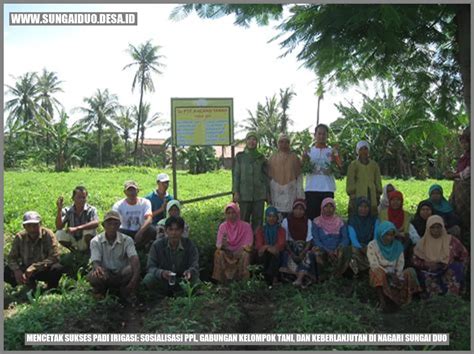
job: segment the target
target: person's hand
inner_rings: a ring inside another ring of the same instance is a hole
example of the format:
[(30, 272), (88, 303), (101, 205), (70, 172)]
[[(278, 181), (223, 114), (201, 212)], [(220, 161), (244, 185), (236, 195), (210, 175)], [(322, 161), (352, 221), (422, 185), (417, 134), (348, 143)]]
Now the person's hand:
[(18, 269), (14, 271), (14, 276), (17, 283), (18, 284), (25, 284), (27, 281), (26, 277), (23, 272), (19, 269)]
[(329, 255), (330, 259), (335, 260), (337, 259), (337, 253), (335, 251), (331, 251), (330, 253), (329, 251)]
[(192, 276), (191, 272), (189, 270), (185, 270), (187, 271), (184, 271), (183, 276), (185, 280), (190, 281)]
[(163, 279), (168, 280), (170, 279), (171, 273), (170, 271), (162, 271), (161, 276)]
[(332, 152), (334, 156), (338, 156), (339, 154), (339, 144), (335, 143), (337, 144), (334, 144), (332, 148)]
[(64, 199), (61, 195), (57, 200), (56, 204), (58, 209), (61, 210), (62, 210), (64, 201)]
[(238, 203), (240, 199), (240, 193), (236, 192), (235, 192), (233, 196), (233, 202)]
[(278, 251), (276, 247), (274, 246), (267, 246), (267, 251), (274, 255), (277, 255), (278, 253)]
[(98, 278), (100, 279), (104, 279), (106, 275), (105, 272), (105, 270), (100, 266), (96, 266), (93, 272), (93, 275)]
[(393, 276), (393, 282), (394, 286), (398, 288), (401, 287), (401, 281), (398, 275), (395, 274), (395, 276)]
[(67, 230), (67, 232), (73, 234), (78, 231), (78, 227), (68, 227)]
[(165, 197), (165, 200), (162, 206), (162, 211), (166, 211), (167, 206), (168, 202), (168, 201)]

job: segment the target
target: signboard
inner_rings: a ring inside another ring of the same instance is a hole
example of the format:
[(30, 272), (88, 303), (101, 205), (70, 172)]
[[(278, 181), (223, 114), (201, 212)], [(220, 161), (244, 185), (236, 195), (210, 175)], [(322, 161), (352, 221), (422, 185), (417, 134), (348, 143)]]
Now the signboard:
[(233, 142), (233, 98), (171, 98), (172, 136), (173, 146), (190, 146), (197, 145), (222, 146), (231, 145)]

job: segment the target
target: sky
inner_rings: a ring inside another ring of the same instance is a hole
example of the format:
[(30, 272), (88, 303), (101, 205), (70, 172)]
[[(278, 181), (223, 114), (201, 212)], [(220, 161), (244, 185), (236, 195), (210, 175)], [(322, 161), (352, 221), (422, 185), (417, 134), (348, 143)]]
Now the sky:
[[(151, 113), (158, 113), (165, 119), (170, 119), (170, 97), (232, 97), (234, 101), (234, 117), (238, 124), (249, 116), (248, 110), (255, 112), (258, 103), (278, 93), (281, 88), (291, 87), (296, 94), (293, 99), (288, 113), (294, 123), (290, 130), (297, 131), (315, 127), (317, 107), (317, 98), (314, 94), (318, 78), (296, 60), (296, 52), (279, 59), (283, 51), (277, 41), (269, 42), (279, 31), (275, 29), (276, 22), (264, 28), (256, 25), (245, 28), (233, 25), (234, 17), (229, 16), (216, 20), (203, 20), (193, 14), (179, 21), (169, 20), (169, 14), (176, 4), (60, 4), (42, 5), (4, 4), (4, 84), (14, 85), (16, 77), (32, 71), (40, 71), (44, 68), (56, 72), (62, 83), (63, 92), (56, 96), (74, 121), (81, 117), (81, 113), (73, 109), (84, 105), (83, 98), (92, 96), (97, 89), (107, 89), (118, 96), (120, 104), (127, 106), (138, 105), (139, 91), (132, 92), (131, 88), (135, 69), (122, 69), (133, 60), (126, 51), (129, 44), (138, 45), (150, 39), (154, 45), (161, 46), (160, 53), (165, 56), (163, 74), (153, 76), (155, 92), (145, 94), (145, 101), (151, 103)], [(11, 11), (109, 11), (138, 12), (138, 26), (9, 26), (8, 17)], [(356, 106), (361, 100), (354, 88), (348, 91), (333, 89), (326, 93), (321, 103), (320, 122), (328, 124), (339, 117), (335, 103), (352, 101)], [(146, 131), (146, 138), (164, 137), (167, 133), (160, 133), (154, 128)], [(236, 129), (236, 137), (242, 136)]]

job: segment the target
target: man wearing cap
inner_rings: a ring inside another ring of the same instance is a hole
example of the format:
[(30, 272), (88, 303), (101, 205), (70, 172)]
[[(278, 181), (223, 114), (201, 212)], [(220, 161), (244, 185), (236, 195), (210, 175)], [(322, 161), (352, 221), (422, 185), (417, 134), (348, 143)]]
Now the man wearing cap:
[(152, 207), (153, 225), (157, 225), (159, 221), (166, 217), (166, 213), (167, 203), (174, 198), (167, 192), (169, 185), (169, 176), (165, 173), (161, 173), (157, 175), (156, 183), (157, 181), (157, 189), (148, 194), (145, 198), (147, 198), (151, 203)]
[(88, 193), (85, 187), (81, 186), (77, 186), (73, 191), (72, 195), (73, 205), (69, 207), (63, 208), (64, 199), (61, 195), (57, 201), (56, 229), (57, 228), (56, 236), (60, 244), (67, 248), (73, 252), (78, 251), (83, 252), (89, 250), (89, 245), (90, 241), (96, 234), (96, 230), (99, 224), (97, 209), (87, 203), (87, 199)]
[(271, 202), (268, 174), (267, 173), (267, 162), (265, 158), (257, 149), (258, 139), (257, 134), (253, 132), (249, 132), (246, 137), (246, 147), (244, 151), (237, 154), (233, 173), (234, 179), (233, 184), (234, 202), (239, 202), (241, 218), (245, 221), (251, 223), (254, 232), (258, 227), (262, 225), (265, 200), (269, 203)]
[(59, 250), (57, 241), (53, 232), (50, 230), (41, 226), (41, 217), (36, 211), (29, 211), (24, 214), (23, 219), (23, 226), (25, 230), (17, 234), (13, 241), (12, 247), (8, 256), (8, 264), (4, 270), (4, 280), (14, 286), (20, 284), (24, 284), (32, 289), (36, 288), (36, 280), (46, 281), (48, 289), (56, 288), (62, 273), (62, 267), (59, 263)]
[(109, 288), (118, 288), (122, 297), (130, 302), (134, 302), (136, 297), (136, 290), (138, 286), (140, 277), (140, 264), (136, 249), (132, 238), (118, 231), (121, 223), (121, 218), (119, 213), (115, 211), (109, 211), (105, 216), (102, 224), (104, 228), (104, 232), (96, 236), (92, 239), (90, 244), (91, 252), (91, 261), (93, 265), (93, 270), (88, 274), (87, 278), (93, 288), (93, 292), (97, 298), (102, 297)]
[(124, 185), (125, 198), (115, 203), (112, 209), (120, 214), (121, 219), (120, 232), (133, 238), (138, 248), (144, 248), (156, 238), (156, 230), (151, 223), (152, 223), (152, 213), (151, 204), (149, 200), (145, 198), (138, 197), (139, 189), (137, 183), (134, 181), (127, 181)]

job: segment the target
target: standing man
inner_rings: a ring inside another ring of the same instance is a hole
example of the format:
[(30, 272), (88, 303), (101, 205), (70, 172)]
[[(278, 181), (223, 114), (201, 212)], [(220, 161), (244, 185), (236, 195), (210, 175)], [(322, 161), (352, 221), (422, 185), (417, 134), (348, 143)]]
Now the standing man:
[(233, 173), (234, 178), (233, 189), (233, 197), (234, 201), (239, 203), (241, 214), (241, 218), (245, 221), (251, 223), (254, 232), (263, 222), (264, 205), (266, 200), (269, 204), (271, 201), (268, 175), (267, 174), (267, 162), (265, 158), (261, 153), (257, 151), (258, 138), (256, 132), (249, 132), (246, 137), (246, 149), (236, 155), (236, 161)]
[(88, 193), (85, 187), (81, 186), (77, 186), (73, 191), (72, 196), (73, 206), (63, 208), (64, 199), (61, 195), (57, 201), (56, 227), (57, 229), (56, 236), (60, 244), (67, 248), (72, 252), (78, 251), (85, 252), (89, 250), (89, 245), (91, 240), (96, 234), (96, 230), (99, 224), (97, 209), (87, 203), (87, 199)]
[(11, 250), (8, 256), (8, 264), (4, 270), (4, 281), (14, 286), (21, 284), (25, 284), (31, 289), (35, 289), (37, 280), (46, 281), (48, 289), (57, 288), (62, 272), (62, 267), (59, 263), (59, 250), (57, 241), (52, 231), (41, 226), (41, 217), (36, 211), (27, 211), (23, 217), (23, 226), (25, 230), (17, 234), (14, 239)]
[(105, 231), (92, 239), (91, 244), (91, 260), (93, 264), (93, 270), (88, 274), (87, 278), (93, 288), (93, 291), (96, 298), (101, 298), (109, 288), (119, 288), (121, 297), (132, 303), (136, 301), (136, 291), (139, 283), (140, 275), (140, 264), (136, 249), (132, 238), (119, 232), (121, 221), (120, 215), (115, 211), (109, 211), (105, 216), (102, 224)]
[(162, 173), (157, 175), (157, 180), (156, 178), (157, 185), (157, 189), (149, 194), (144, 198), (148, 199), (151, 203), (152, 209), (153, 222), (152, 220), (153, 225), (157, 225), (159, 221), (166, 217), (166, 213), (167, 203), (174, 198), (167, 192), (170, 180), (169, 177), (166, 173)]
[(121, 219), (120, 232), (133, 238), (137, 248), (144, 248), (156, 238), (156, 230), (152, 224), (152, 213), (151, 204), (149, 200), (145, 198), (138, 197), (139, 189), (137, 183), (134, 181), (127, 181), (124, 185), (125, 198), (115, 203), (112, 209), (120, 214)]

